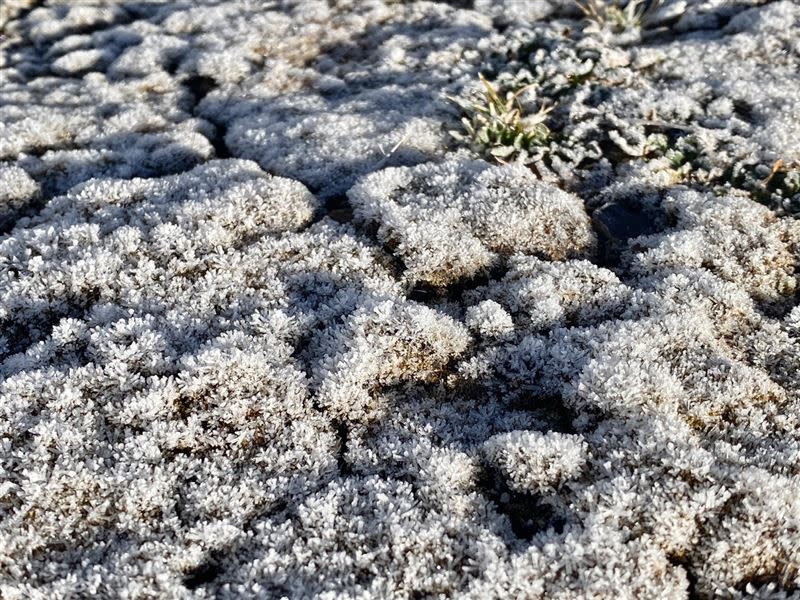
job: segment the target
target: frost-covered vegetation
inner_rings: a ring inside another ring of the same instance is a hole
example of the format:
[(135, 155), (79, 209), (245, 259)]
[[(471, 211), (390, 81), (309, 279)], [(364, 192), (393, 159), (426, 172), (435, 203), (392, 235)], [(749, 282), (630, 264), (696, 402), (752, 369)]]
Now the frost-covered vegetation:
[(800, 591), (800, 133), (800, 6), (794, 2), (699, 0), (576, 4), (570, 0), (199, 0), (195, 1), (9, 0), (0, 11), (0, 598), (542, 598), (798, 598)]

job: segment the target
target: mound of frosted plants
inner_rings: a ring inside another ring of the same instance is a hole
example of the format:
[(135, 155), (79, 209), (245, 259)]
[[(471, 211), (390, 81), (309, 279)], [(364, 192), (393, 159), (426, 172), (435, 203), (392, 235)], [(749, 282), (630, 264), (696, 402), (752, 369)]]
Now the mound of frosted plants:
[(13, 600), (97, 598), (409, 599), (797, 599), (800, 595), (800, 66), (800, 6), (796, 2), (489, 0), (460, 1), (322, 0), (227, 1), (13, 0), (0, 7), (0, 598)]

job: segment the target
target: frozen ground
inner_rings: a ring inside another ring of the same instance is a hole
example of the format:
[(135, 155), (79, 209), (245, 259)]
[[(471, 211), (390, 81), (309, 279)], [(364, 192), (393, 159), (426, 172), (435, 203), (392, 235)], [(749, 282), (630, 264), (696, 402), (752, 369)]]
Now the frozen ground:
[[(567, 1), (211, 0), (167, 1), (4, 0), (0, 9), (0, 597), (4, 599), (100, 598), (542, 598), (800, 598), (800, 170), (800, 5), (791, 1), (673, 0), (627, 27), (588, 21)], [(525, 115), (541, 115), (550, 134), (531, 148), (494, 149), (506, 166), (468, 136), (459, 119), (481, 88), (481, 73), (502, 93), (516, 89)]]

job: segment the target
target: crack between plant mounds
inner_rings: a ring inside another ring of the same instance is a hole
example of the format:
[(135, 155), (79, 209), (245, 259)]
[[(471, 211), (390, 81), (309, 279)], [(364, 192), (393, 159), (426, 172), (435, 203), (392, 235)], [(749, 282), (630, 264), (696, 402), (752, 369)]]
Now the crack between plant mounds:
[(486, 498), (490, 500), (499, 514), (503, 515), (508, 519), (511, 531), (518, 542), (529, 542), (539, 533), (552, 528), (557, 534), (562, 531), (567, 522), (565, 518), (558, 515), (556, 510), (543, 502), (543, 498), (535, 494), (527, 494), (514, 491), (504, 482), (502, 476), (488, 464), (482, 464), (479, 469), (476, 479), (476, 486)]
[[(248, 536), (242, 536), (225, 547), (212, 549), (206, 552), (204, 557), (198, 564), (184, 572), (183, 585), (191, 591), (211, 585), (227, 572), (224, 563), (239, 550), (243, 550), (249, 555), (233, 562), (233, 569), (242, 564), (249, 562), (252, 558), (248, 552), (247, 544), (249, 540)], [(258, 520), (266, 518), (284, 522), (297, 518), (296, 510), (306, 499), (320, 492), (334, 480), (335, 475), (324, 477), (318, 482), (311, 485), (307, 491), (301, 493), (295, 502), (291, 503), (285, 500), (279, 500), (260, 510), (256, 510), (247, 515), (239, 526), (242, 531), (251, 531)], [(186, 519), (179, 514), (179, 519)]]
[(335, 421), (334, 426), (338, 442), (337, 453), (336, 457), (338, 470), (340, 477), (346, 477), (352, 475), (352, 468), (346, 458), (348, 447), (350, 431), (347, 425), (344, 421)]
[(687, 587), (687, 600), (700, 600), (701, 596), (697, 590), (697, 585), (698, 581), (697, 577), (694, 573), (690, 562), (687, 556), (668, 555), (667, 559), (672, 566), (676, 568), (680, 568), (685, 572), (688, 584)]
[[(217, 83), (213, 78), (201, 75), (191, 75), (180, 84), (189, 92), (192, 97), (192, 105), (188, 111), (194, 118), (203, 118), (198, 113), (198, 107), (202, 100), (210, 93), (219, 87)], [(214, 149), (215, 159), (223, 159), (232, 158), (233, 156), (225, 141), (225, 137), (227, 133), (227, 125), (221, 122), (209, 119), (203, 119), (213, 126), (214, 130), (213, 134), (209, 136), (205, 136)]]
[[(19, 35), (19, 40), (9, 45), (7, 50), (11, 51), (25, 49), (29, 49), (33, 52), (36, 66), (45, 69), (48, 75), (64, 79), (70, 79), (74, 77), (63, 77), (53, 74), (50, 65), (52, 61), (47, 55), (52, 46), (68, 37), (76, 35), (90, 35), (120, 26), (127, 25), (137, 20), (137, 16), (125, 9), (125, 14), (120, 16), (109, 23), (99, 23), (69, 28), (61, 35), (37, 43), (31, 39), (28, 29), (20, 29), (15, 32)], [(51, 7), (46, 0), (39, 0), (31, 7), (23, 11), (17, 16), (3, 24), (0, 28), (0, 37), (9, 24), (14, 23), (21, 24), (35, 9)]]
[(422, 304), (433, 305), (442, 301), (448, 301), (458, 303), (462, 303), (465, 294), (489, 285), (493, 282), (500, 281), (510, 270), (506, 256), (498, 255), (496, 262), (488, 268), (472, 276), (461, 278), (445, 286), (436, 286), (424, 281), (415, 282), (406, 294), (406, 298)]
[[(2, 36), (7, 27), (10, 23), (22, 21), (32, 12), (37, 9), (45, 6), (47, 0), (37, 0), (28, 8), (22, 10), (15, 16), (0, 24), (0, 36)], [(23, 36), (26, 42), (30, 43), (28, 36)]]
[(474, 9), (474, 0), (438, 0), (438, 3), (446, 4), (454, 8), (470, 10)]

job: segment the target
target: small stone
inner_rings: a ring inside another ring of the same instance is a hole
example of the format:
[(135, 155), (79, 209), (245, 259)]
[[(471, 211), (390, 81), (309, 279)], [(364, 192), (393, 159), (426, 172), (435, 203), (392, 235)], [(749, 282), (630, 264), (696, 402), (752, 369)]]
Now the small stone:
[(651, 217), (643, 213), (634, 211), (616, 202), (611, 202), (604, 205), (593, 213), (592, 220), (596, 230), (601, 236), (615, 243), (623, 243), (630, 239), (655, 233), (657, 228)]

